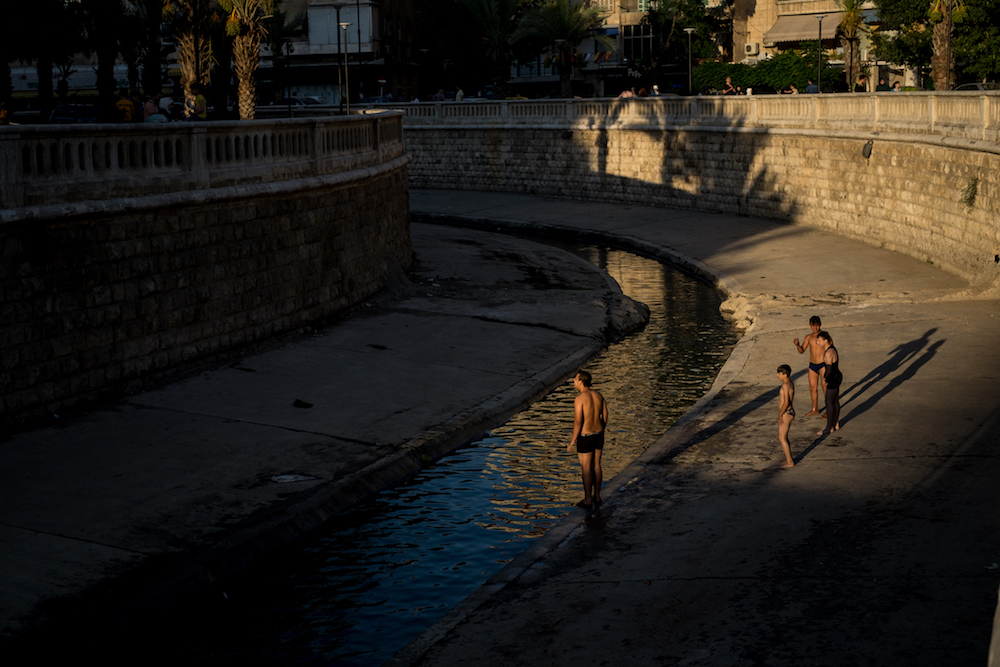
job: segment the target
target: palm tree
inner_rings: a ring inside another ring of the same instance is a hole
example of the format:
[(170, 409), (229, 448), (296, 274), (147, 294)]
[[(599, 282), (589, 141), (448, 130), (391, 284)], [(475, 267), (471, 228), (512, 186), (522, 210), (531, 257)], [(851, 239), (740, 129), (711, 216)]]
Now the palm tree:
[(519, 17), (520, 0), (462, 0), (463, 4), (468, 8), (479, 27), (487, 59), (490, 65), (490, 80), (493, 85), (495, 98), (500, 99), (506, 97), (506, 83), (510, 76), (510, 66), (512, 59), (511, 39), (518, 25)]
[(211, 17), (210, 8), (212, 0), (170, 0), (164, 15), (173, 17), (178, 63), (180, 69), (185, 100), (194, 100), (190, 86), (195, 83), (206, 85), (210, 76), (211, 50), (208, 26)]
[(598, 8), (590, 6), (590, 2), (573, 3), (569, 0), (552, 0), (546, 4), (535, 8), (526, 14), (513, 36), (513, 40), (538, 39), (552, 45), (559, 65), (561, 97), (572, 97), (571, 77), (574, 59), (578, 45), (587, 38), (606, 45), (614, 45), (613, 40), (605, 35), (595, 33), (601, 28), (605, 14)]
[(233, 53), (234, 71), (238, 86), (238, 106), (241, 120), (251, 120), (255, 117), (256, 97), (255, 73), (259, 65), (261, 38), (266, 34), (265, 21), (270, 18), (270, 13), (273, 8), (273, 0), (221, 0), (222, 7), (231, 13), (226, 25), (227, 34), (233, 37)]
[(931, 5), (930, 18), (933, 24), (932, 33), (932, 40), (933, 54), (931, 60), (931, 76), (934, 82), (935, 90), (948, 90), (954, 82), (954, 56), (952, 52), (953, 38), (953, 14), (958, 8), (964, 6), (958, 4), (957, 0), (937, 0)]
[(860, 38), (864, 29), (863, 0), (838, 0), (843, 10), (843, 17), (838, 27), (839, 36), (844, 50), (845, 75), (849, 91), (861, 73)]

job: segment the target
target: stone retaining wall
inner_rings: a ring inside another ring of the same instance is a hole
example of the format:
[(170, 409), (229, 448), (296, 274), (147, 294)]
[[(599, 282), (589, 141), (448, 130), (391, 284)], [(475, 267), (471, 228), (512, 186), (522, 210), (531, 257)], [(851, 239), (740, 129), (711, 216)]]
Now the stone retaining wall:
[(409, 205), (405, 151), (375, 166), (270, 183), (226, 186), (135, 197), (0, 210), (0, 351), (0, 414), (5, 424), (18, 423), (117, 391), (152, 373), (164, 372), (321, 320), (357, 304), (385, 286), (388, 271), (410, 265)]
[[(513, 192), (573, 198), (641, 203), (762, 217), (818, 227), (926, 260), (968, 279), (977, 293), (995, 291), (1000, 270), (997, 261), (1000, 245), (997, 214), (1000, 209), (1000, 146), (992, 142), (958, 138), (955, 124), (947, 126), (954, 134), (907, 134), (833, 129), (749, 127), (745, 117), (701, 113), (695, 125), (670, 125), (656, 121), (656, 103), (616, 114), (607, 103), (588, 118), (564, 102), (550, 107), (561, 111), (532, 127), (519, 123), (488, 124), (486, 111), (476, 110), (475, 121), (431, 120), (413, 111), (406, 121), (407, 145), (414, 159), (409, 169), (413, 188), (454, 188)], [(843, 115), (830, 110), (837, 96), (825, 101), (825, 124)], [(798, 110), (800, 102), (786, 96), (771, 100)], [(845, 104), (871, 103), (860, 96), (842, 96)], [(974, 185), (977, 194), (971, 207), (961, 201)], [(981, 99), (970, 99), (967, 104), (982, 109)], [(869, 140), (872, 144), (868, 158), (862, 152)]]

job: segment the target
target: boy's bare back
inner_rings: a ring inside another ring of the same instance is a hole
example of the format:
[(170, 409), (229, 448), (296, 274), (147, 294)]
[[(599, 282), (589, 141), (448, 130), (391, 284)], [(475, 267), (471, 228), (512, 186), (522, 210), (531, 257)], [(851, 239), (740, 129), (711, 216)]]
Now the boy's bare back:
[(598, 433), (604, 430), (607, 419), (607, 407), (603, 396), (598, 392), (588, 388), (577, 396), (575, 400), (575, 408), (577, 416), (581, 423), (581, 433), (586, 434)]

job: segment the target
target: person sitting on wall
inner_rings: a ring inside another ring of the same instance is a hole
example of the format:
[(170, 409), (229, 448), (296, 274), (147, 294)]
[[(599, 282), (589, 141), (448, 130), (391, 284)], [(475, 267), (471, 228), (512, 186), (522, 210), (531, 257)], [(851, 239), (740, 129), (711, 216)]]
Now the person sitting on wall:
[(191, 93), (194, 97), (193, 101), (188, 102), (187, 120), (194, 121), (207, 120), (207, 101), (203, 93), (204, 88), (201, 84), (196, 82), (191, 84), (190, 88)]
[(119, 92), (119, 98), (114, 107), (119, 111), (121, 122), (132, 123), (135, 110), (135, 108), (128, 96), (128, 91), (122, 87)]

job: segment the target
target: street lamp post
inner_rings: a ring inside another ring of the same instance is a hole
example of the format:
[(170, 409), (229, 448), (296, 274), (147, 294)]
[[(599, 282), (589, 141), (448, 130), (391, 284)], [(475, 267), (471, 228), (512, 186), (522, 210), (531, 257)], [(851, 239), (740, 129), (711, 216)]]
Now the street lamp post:
[(346, 113), (348, 116), (350, 112), (349, 93), (348, 68), (347, 61), (347, 28), (352, 24), (349, 22), (342, 22), (338, 24), (342, 28), (344, 35), (344, 97), (346, 101)]
[(821, 92), (821, 71), (822, 49), (822, 22), (825, 16), (821, 14), (818, 18), (819, 31), (818, 36), (817, 61), (817, 88), (818, 92)]
[(688, 78), (689, 88), (688, 86), (689, 95), (693, 95), (692, 68), (692, 34), (695, 32), (695, 28), (688, 27), (683, 29), (687, 34), (688, 36)]

